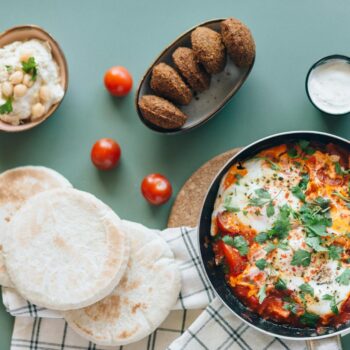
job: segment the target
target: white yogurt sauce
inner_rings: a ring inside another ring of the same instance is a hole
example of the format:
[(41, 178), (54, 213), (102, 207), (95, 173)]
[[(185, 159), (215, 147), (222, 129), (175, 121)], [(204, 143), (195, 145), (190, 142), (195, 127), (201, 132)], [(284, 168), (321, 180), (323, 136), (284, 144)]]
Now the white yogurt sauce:
[(326, 113), (333, 114), (342, 114), (350, 111), (350, 65), (346, 60), (340, 59), (331, 59), (314, 68), (310, 74), (308, 80), (308, 88), (310, 97), (314, 104)]
[[(10, 66), (12, 70), (21, 70), (21, 56), (28, 53), (34, 58), (37, 65), (37, 76), (34, 84), (30, 87), (25, 95), (19, 98), (14, 98), (12, 103), (13, 111), (6, 115), (2, 115), (0, 119), (7, 118), (6, 121), (12, 124), (18, 124), (20, 120), (24, 120), (30, 118), (32, 111), (32, 106), (40, 100), (39, 95), (39, 91), (42, 86), (47, 86), (50, 93), (49, 98), (45, 101), (39, 101), (45, 106), (45, 113), (54, 104), (60, 101), (63, 97), (64, 91), (61, 85), (60, 72), (57, 64), (54, 60), (51, 53), (51, 48), (47, 42), (32, 39), (24, 42), (17, 41), (5, 46), (0, 49), (0, 83), (8, 81), (10, 74), (5, 66)], [(0, 96), (0, 105), (6, 102), (6, 97)]]

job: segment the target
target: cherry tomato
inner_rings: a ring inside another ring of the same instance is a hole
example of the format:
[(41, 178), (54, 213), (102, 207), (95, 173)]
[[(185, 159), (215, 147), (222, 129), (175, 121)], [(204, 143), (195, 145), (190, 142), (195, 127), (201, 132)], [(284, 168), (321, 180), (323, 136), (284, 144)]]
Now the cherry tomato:
[(217, 224), (219, 229), (222, 233), (239, 234), (240, 232), (240, 223), (233, 214), (228, 211), (224, 211), (224, 212), (219, 213), (217, 217)]
[(112, 95), (120, 97), (127, 95), (130, 91), (132, 87), (133, 81), (131, 76), (127, 69), (121, 66), (114, 66), (107, 70), (104, 77), (104, 83), (106, 88)]
[(154, 205), (159, 205), (163, 204), (168, 201), (172, 194), (172, 186), (167, 178), (160, 174), (150, 174), (144, 178), (141, 184), (141, 190), (144, 197), (148, 202)]
[(221, 241), (220, 243), (226, 261), (229, 267), (230, 271), (232, 275), (236, 276), (242, 273), (244, 270), (247, 264), (247, 260), (246, 258), (241, 256), (236, 248), (233, 247), (226, 244)]
[(121, 156), (121, 149), (118, 143), (112, 139), (108, 138), (102, 138), (96, 142), (93, 146), (91, 150), (91, 159), (93, 163), (98, 169), (103, 170), (109, 170), (117, 166)]

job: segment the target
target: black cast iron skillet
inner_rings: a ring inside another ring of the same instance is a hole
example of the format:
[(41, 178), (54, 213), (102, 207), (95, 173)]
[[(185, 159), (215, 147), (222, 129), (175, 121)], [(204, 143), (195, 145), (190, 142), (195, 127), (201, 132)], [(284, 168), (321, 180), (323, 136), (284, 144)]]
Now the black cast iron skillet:
[[(323, 144), (332, 143), (340, 146), (350, 152), (350, 141), (333, 135), (319, 132), (305, 131), (299, 132), (290, 132), (278, 134), (262, 139), (246, 147), (238, 153), (230, 160), (226, 164), (217, 175), (211, 185), (204, 201), (199, 224), (199, 246), (203, 265), (209, 280), (214, 291), (224, 304), (237, 316), (251, 326), (263, 332), (276, 337), (298, 340), (308, 340), (308, 345), (310, 349), (316, 349), (318, 345), (326, 346), (325, 342), (330, 344), (323, 349), (341, 349), (340, 339), (338, 335), (350, 329), (350, 323), (344, 324), (338, 328), (330, 327), (326, 327), (317, 333), (315, 328), (296, 328), (288, 325), (284, 325), (269, 321), (264, 319), (244, 306), (235, 296), (226, 281), (221, 267), (217, 267), (214, 262), (214, 254), (212, 249), (210, 232), (212, 212), (221, 180), (231, 166), (238, 161), (243, 161), (252, 157), (264, 149), (278, 145), (283, 143), (296, 141), (302, 139), (319, 142)], [(323, 338), (322, 342), (318, 341)]]

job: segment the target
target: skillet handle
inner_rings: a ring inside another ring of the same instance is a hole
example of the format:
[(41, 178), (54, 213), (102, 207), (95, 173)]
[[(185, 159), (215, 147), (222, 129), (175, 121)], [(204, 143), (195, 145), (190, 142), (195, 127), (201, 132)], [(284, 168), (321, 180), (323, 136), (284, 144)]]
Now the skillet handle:
[(339, 335), (336, 336), (328, 337), (329, 338), (310, 340), (306, 341), (307, 347), (308, 350), (341, 350), (342, 348), (341, 340)]

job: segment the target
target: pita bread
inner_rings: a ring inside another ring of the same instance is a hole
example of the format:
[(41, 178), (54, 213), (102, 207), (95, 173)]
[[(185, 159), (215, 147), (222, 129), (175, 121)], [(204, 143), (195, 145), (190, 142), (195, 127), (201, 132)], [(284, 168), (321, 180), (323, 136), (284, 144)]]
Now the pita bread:
[(109, 346), (124, 345), (140, 340), (154, 331), (163, 321), (176, 301), (180, 292), (181, 282), (180, 272), (176, 264), (172, 253), (166, 242), (154, 232), (138, 224), (130, 223), (124, 224), (131, 243), (131, 251), (129, 263), (125, 275), (113, 293), (99, 302), (85, 309), (64, 312), (63, 316), (71, 327), (80, 335), (96, 344)]
[(7, 234), (4, 244), (4, 256), (9, 275), (17, 290), (24, 298), (37, 305), (56, 310), (64, 310), (81, 308), (92, 304), (110, 294), (120, 280), (125, 271), (129, 255), (129, 242), (121, 227), (121, 220), (110, 208), (91, 194), (73, 189), (55, 189), (38, 194), (27, 201), (16, 214), (8, 227)]
[(39, 166), (25, 166), (16, 168), (3, 172), (0, 176), (0, 285), (12, 287), (13, 285), (9, 278), (6, 268), (2, 252), (3, 240), (7, 226), (12, 217), (27, 199), (38, 193), (51, 189), (63, 187), (69, 188), (73, 186), (62, 175), (51, 169)]

